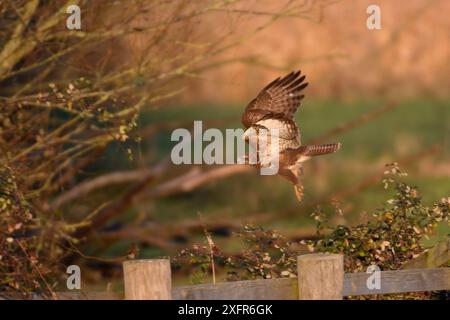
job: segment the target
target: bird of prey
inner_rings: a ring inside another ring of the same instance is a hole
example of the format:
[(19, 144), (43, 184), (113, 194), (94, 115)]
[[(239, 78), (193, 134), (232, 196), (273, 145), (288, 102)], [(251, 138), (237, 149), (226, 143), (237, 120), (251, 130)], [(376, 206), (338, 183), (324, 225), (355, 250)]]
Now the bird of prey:
[[(335, 143), (315, 145), (301, 145), (301, 137), (300, 132), (294, 120), (294, 115), (300, 105), (303, 98), (303, 89), (309, 84), (304, 81), (306, 76), (302, 75), (300, 70), (289, 74), (284, 77), (276, 79), (263, 88), (261, 92), (247, 106), (242, 116), (242, 122), (246, 129), (242, 138), (257, 150), (257, 158), (255, 166), (260, 168), (268, 165), (273, 156), (270, 152), (277, 152), (268, 147), (264, 149), (265, 157), (262, 153), (263, 137), (265, 143), (270, 143), (271, 139), (278, 139), (278, 155), (279, 167), (278, 174), (292, 183), (298, 200), (301, 201), (303, 196), (303, 187), (300, 180), (302, 173), (302, 163), (314, 156), (322, 155), (337, 152), (340, 147), (340, 143)], [(278, 133), (276, 137), (271, 137), (269, 129), (277, 129)], [(260, 133), (264, 131), (264, 135)]]

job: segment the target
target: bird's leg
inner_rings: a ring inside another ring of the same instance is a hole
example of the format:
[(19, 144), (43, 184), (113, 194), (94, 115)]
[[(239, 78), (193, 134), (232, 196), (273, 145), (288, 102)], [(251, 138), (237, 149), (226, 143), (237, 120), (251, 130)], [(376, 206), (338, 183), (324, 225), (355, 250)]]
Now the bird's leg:
[(298, 184), (294, 185), (294, 188), (297, 199), (300, 202), (302, 202), (303, 197), (304, 193), (304, 188), (302, 184), (300, 183), (296, 183)]

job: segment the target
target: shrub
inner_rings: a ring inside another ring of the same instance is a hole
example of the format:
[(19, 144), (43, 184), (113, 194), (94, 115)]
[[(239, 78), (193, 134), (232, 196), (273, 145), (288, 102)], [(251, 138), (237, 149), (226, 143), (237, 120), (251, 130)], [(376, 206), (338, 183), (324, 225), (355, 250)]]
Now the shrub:
[[(417, 187), (413, 187), (401, 180), (406, 174), (401, 172), (397, 164), (387, 164), (383, 182), (385, 189), (393, 189), (394, 193), (392, 198), (386, 201), (385, 205), (373, 213), (373, 219), (365, 223), (354, 226), (339, 225), (335, 226), (329, 225), (325, 217), (325, 213), (319, 208), (311, 214), (316, 222), (317, 234), (322, 235), (326, 230), (330, 230), (318, 240), (300, 241), (312, 252), (321, 252), (340, 253), (345, 255), (344, 266), (346, 272), (365, 272), (368, 266), (375, 264), (382, 270), (396, 270), (401, 268), (408, 262), (427, 251), (423, 241), (428, 239), (437, 225), (442, 224), (448, 225), (450, 210), (450, 198), (445, 198), (430, 207), (423, 204)], [(248, 279), (290, 277), (296, 276), (296, 258), (298, 254), (292, 247), (291, 243), (277, 232), (247, 225), (233, 235), (245, 243), (245, 250), (235, 255), (225, 254), (215, 245), (213, 263), (225, 267), (227, 280), (244, 280)], [(183, 250), (175, 259), (175, 265), (180, 266), (188, 266), (200, 271), (195, 272), (195, 282), (204, 281), (212, 262), (207, 246), (195, 246), (191, 249)], [(422, 293), (413, 295), (400, 295), (404, 297), (423, 297)], [(385, 297), (398, 297), (398, 295), (390, 295)], [(444, 241), (448, 237), (446, 233)]]
[[(373, 214), (374, 220), (352, 227), (339, 225), (334, 227), (328, 226), (330, 233), (320, 240), (308, 243), (314, 251), (341, 253), (345, 255), (345, 268), (347, 272), (365, 271), (369, 265), (375, 264), (383, 270), (395, 270), (400, 268), (407, 262), (423, 253), (425, 249), (421, 241), (427, 238), (439, 223), (448, 223), (450, 208), (450, 198), (444, 199), (439, 203), (429, 207), (423, 204), (417, 187), (413, 187), (398, 179), (406, 175), (400, 171), (396, 163), (387, 165), (386, 176), (383, 182), (386, 189), (393, 187), (395, 193), (392, 199), (387, 200), (384, 206)], [(322, 229), (325, 223), (320, 213), (315, 213), (318, 228)]]

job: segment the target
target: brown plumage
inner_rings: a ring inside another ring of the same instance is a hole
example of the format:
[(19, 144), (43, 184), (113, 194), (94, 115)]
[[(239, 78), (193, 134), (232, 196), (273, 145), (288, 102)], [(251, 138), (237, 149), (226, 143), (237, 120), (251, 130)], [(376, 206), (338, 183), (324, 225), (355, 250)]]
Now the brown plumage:
[[(263, 128), (265, 133), (270, 133), (269, 129), (278, 129), (279, 155), (279, 169), (278, 174), (290, 181), (294, 185), (296, 196), (300, 202), (303, 195), (303, 188), (300, 179), (303, 170), (302, 163), (311, 157), (336, 152), (340, 147), (340, 143), (335, 143), (319, 145), (302, 146), (300, 132), (294, 120), (294, 116), (304, 97), (302, 93), (303, 89), (309, 84), (305, 82), (305, 76), (300, 71), (296, 71), (289, 74), (282, 78), (277, 78), (266, 86), (262, 90), (247, 106), (242, 116), (242, 122), (247, 130), (244, 134), (244, 139), (250, 143), (256, 143), (255, 147), (258, 151), (258, 161), (256, 166), (261, 167), (267, 166), (274, 157), (266, 152), (264, 157), (261, 146), (270, 142), (275, 137), (259, 135)], [(256, 139), (251, 139), (252, 135), (257, 135)], [(268, 145), (265, 150), (273, 150)]]
[(283, 120), (296, 127), (293, 121), (293, 117), (304, 96), (300, 92), (309, 84), (304, 82), (305, 76), (299, 77), (301, 71), (293, 72), (284, 77), (276, 79), (263, 88), (256, 98), (251, 101), (246, 108), (242, 116), (242, 122), (247, 129), (259, 121), (265, 119), (278, 119)]

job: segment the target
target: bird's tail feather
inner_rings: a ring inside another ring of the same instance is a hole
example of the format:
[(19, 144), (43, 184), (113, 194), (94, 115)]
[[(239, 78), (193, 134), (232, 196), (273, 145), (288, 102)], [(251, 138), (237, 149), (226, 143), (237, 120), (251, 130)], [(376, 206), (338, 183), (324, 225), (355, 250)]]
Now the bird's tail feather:
[(340, 143), (332, 143), (330, 144), (312, 145), (308, 145), (302, 146), (298, 148), (298, 153), (302, 155), (303, 156), (315, 156), (329, 154), (329, 153), (333, 153), (339, 150), (341, 145)]

